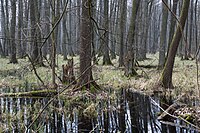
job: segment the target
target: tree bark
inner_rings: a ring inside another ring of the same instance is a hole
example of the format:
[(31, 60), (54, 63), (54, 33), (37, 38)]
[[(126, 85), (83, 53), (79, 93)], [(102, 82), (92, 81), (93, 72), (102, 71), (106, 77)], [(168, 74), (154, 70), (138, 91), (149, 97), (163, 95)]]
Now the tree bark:
[(11, 50), (10, 59), (10, 63), (15, 63), (13, 64), (18, 63), (16, 56), (16, 47), (15, 38), (15, 34), (16, 20), (16, 0), (12, 0), (11, 3), (11, 10), (12, 14), (11, 23)]
[[(69, 30), (68, 35), (68, 44), (67, 42), (68, 46), (68, 53), (70, 56), (74, 56), (75, 54), (74, 55), (73, 44), (73, 36), (72, 38), (73, 34), (73, 30), (74, 30), (73, 26), (72, 22), (73, 24), (72, 20), (73, 22), (73, 15), (72, 17), (73, 14), (71, 10), (68, 14), (69, 18), (68, 19), (69, 24), (69, 28), (68, 32)], [(73, 8), (72, 5), (72, 0), (70, 0), (69, 3), (69, 7), (72, 8)]]
[(132, 3), (132, 13), (130, 25), (128, 35), (127, 53), (125, 56), (124, 60), (125, 66), (125, 75), (128, 76), (133, 76), (137, 74), (137, 73), (134, 67), (135, 67), (135, 54), (134, 52), (136, 48), (134, 43), (135, 31), (136, 17), (140, 2), (139, 0), (133, 0)]
[[(55, 77), (56, 79), (55, 73), (56, 59), (56, 41), (55, 36), (55, 32), (54, 30), (51, 36), (52, 41), (51, 52), (52, 52), (51, 59), (52, 74), (52, 82), (53, 88), (56, 88), (57, 85), (56, 84)], [(53, 0), (52, 3), (52, 11), (53, 9), (52, 14), (52, 26), (53, 28), (56, 22), (56, 14), (55, 10), (56, 8), (56, 4), (55, 0)]]
[(90, 84), (87, 84), (91, 79), (92, 81), (92, 75), (91, 60), (92, 62), (91, 50), (92, 30), (91, 32), (92, 26), (91, 28), (92, 24), (90, 19), (91, 11), (92, 11), (91, 6), (92, 6), (90, 1), (89, 3), (88, 0), (82, 0), (82, 11), (81, 32), (81, 36), (80, 51), (79, 49), (80, 55), (80, 74), (82, 74), (81, 78), (80, 76), (79, 84), (81, 85), (86, 84), (88, 85), (84, 86), (89, 89), (90, 88)]
[[(172, 14), (170, 15), (171, 17), (170, 26), (169, 37), (168, 44), (167, 55), (168, 57), (169, 47), (170, 49), (170, 44), (172, 41), (173, 36), (175, 31), (176, 21), (176, 20)], [(176, 14), (178, 2), (180, 0), (173, 0), (173, 5), (172, 10), (174, 14)]]
[[(43, 4), (44, 8), (44, 17), (45, 15), (44, 20), (47, 22), (49, 22), (50, 14), (50, 2), (49, 4), (48, 0), (44, 0), (44, 6)], [(46, 43), (42, 48), (43, 57), (45, 57), (46, 59), (48, 52), (49, 54), (49, 49), (51, 42), (51, 38), (49, 38)], [(45, 28), (44, 32), (47, 34), (50, 33), (50, 26), (48, 24), (48, 23), (44, 25), (44, 30)]]
[(22, 47), (22, 40), (21, 42), (22, 37), (22, 33), (23, 19), (23, 4), (22, 0), (17, 1), (19, 2), (18, 5), (18, 38), (19, 40), (17, 44), (19, 44), (17, 46), (18, 52), (17, 52), (19, 56), (20, 57), (25, 56), (21, 54), (23, 54), (22, 50), (23, 52)]
[(189, 45), (188, 54), (191, 59), (192, 50), (193, 38), (193, 24), (194, 26), (193, 21), (193, 16), (194, 18), (193, 14), (193, 10), (194, 6), (193, 7), (194, 3), (194, 0), (191, 0), (190, 16), (190, 17), (189, 21), (190, 19), (189, 28), (190, 26), (189, 31), (190, 29), (189, 34), (189, 44), (188, 42)]
[[(1, 29), (3, 37), (6, 38), (6, 25), (5, 27), (6, 23), (6, 17), (4, 9), (4, 2), (5, 1), (1, 0)], [(2, 40), (1, 47), (1, 57), (5, 57), (7, 55), (5, 54), (6, 48), (6, 40)]]
[(32, 1), (32, 0), (30, 2), (30, 15), (31, 13), (30, 17), (31, 31), (31, 46), (32, 50), (31, 57), (33, 62), (38, 65), (43, 66), (42, 58), (42, 54), (40, 49), (39, 48), (38, 38), (39, 40), (41, 34), (37, 27), (37, 22), (39, 22), (40, 16), (40, 12), (38, 10), (38, 1), (36, 0)]
[(63, 59), (66, 60), (67, 58), (67, 53), (68, 55), (67, 50), (66, 48), (68, 42), (69, 43), (68, 39), (67, 26), (66, 24), (67, 20), (66, 19), (67, 15), (66, 14), (63, 16), (62, 27), (63, 32), (62, 39), (62, 49)]
[(127, 4), (127, 0), (122, 0), (121, 3), (120, 12), (121, 10), (120, 15), (120, 34), (119, 32), (120, 36), (120, 42), (119, 57), (119, 64), (120, 68), (122, 66), (124, 66), (124, 46), (125, 40), (124, 42), (125, 38), (124, 40), (125, 33), (126, 19), (126, 12)]
[[(168, 11), (165, 5), (163, 3), (162, 6), (162, 15), (163, 13), (162, 17), (162, 21), (161, 32), (160, 40), (159, 55), (159, 62), (158, 66), (159, 68), (163, 68), (164, 67), (165, 59), (165, 51), (167, 39), (166, 40), (167, 36), (166, 38), (167, 32), (167, 25), (168, 15)], [(165, 3), (168, 3), (168, 0), (165, 0)]]
[(180, 24), (176, 30), (175, 34), (174, 35), (171, 43), (170, 46), (169, 52), (165, 66), (162, 72), (162, 74), (160, 80), (160, 81), (164, 88), (173, 88), (172, 79), (172, 74), (175, 58), (176, 54), (179, 44), (180, 40), (182, 36), (183, 31), (188, 14), (189, 7), (190, 3), (190, 0), (184, 0), (183, 3), (181, 11), (180, 20)]
[(104, 26), (106, 30), (104, 34), (104, 38), (103, 43), (104, 44), (103, 49), (103, 65), (112, 65), (112, 63), (110, 59), (109, 52), (109, 31), (108, 33), (109, 29), (109, 23), (108, 16), (109, 4), (109, 0), (104, 0)]
[(11, 49), (11, 42), (9, 38), (11, 37), (10, 34), (11, 34), (10, 31), (9, 27), (10, 21), (9, 20), (10, 16), (9, 11), (9, 1), (6, 0), (5, 2), (5, 6), (7, 6), (3, 9), (6, 10), (6, 45), (7, 45), (5, 50), (5, 54), (6, 56), (10, 53)]

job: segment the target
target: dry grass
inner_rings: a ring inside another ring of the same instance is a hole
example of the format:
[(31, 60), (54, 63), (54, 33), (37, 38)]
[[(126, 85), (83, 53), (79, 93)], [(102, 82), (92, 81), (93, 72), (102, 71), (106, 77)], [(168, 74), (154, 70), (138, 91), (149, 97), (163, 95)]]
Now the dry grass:
[[(138, 68), (137, 73), (138, 71), (139, 76), (129, 78), (124, 76), (123, 68), (118, 68), (118, 58), (112, 61), (115, 66), (101, 66), (101, 58), (99, 65), (93, 66), (93, 72), (94, 78), (99, 78), (98, 83), (99, 84), (104, 87), (109, 87), (117, 89), (124, 88), (133, 88), (137, 90), (142, 91), (145, 93), (152, 93), (152, 89), (159, 80), (161, 72), (156, 69), (158, 68)], [(41, 84), (35, 75), (30, 64), (27, 59), (20, 59), (18, 64), (12, 65), (14, 64), (7, 64), (8, 60), (4, 58), (0, 58), (0, 87), (11, 87), (22, 86), (27, 83), (37, 86)], [(186, 61), (188, 60), (181, 61), (181, 59), (177, 57), (175, 63), (173, 75), (173, 83), (175, 88), (172, 92), (174, 96), (178, 96), (184, 93), (188, 93), (192, 94), (192, 96), (196, 97), (199, 95), (198, 90), (197, 81), (196, 66), (195, 61)], [(51, 71), (50, 67), (38, 67), (37, 70), (38, 73), (44, 82), (47, 84), (51, 81)], [(158, 63), (158, 54), (154, 55), (148, 55), (148, 60), (138, 62), (140, 65), (147, 66), (147, 65), (156, 66)], [(62, 75), (62, 70), (61, 65), (67, 62), (62, 60), (62, 56), (58, 56), (58, 66), (56, 69), (58, 77)], [(76, 74), (77, 74), (79, 64), (78, 61), (78, 57), (74, 57), (75, 62)], [(57, 80), (58, 84), (60, 82)]]
[[(139, 91), (143, 91), (145, 93), (151, 94), (152, 92), (156, 90), (154, 89), (163, 90), (163, 88), (154, 88), (156, 87), (154, 86), (159, 87), (161, 86), (156, 86), (159, 80), (162, 71), (159, 70), (155, 67), (158, 63), (158, 55), (157, 54), (153, 55), (148, 55), (148, 60), (142, 61), (139, 62), (140, 65), (145, 66), (149, 65), (150, 66), (154, 66), (153, 68), (138, 68), (137, 72), (138, 72), (139, 75), (135, 77), (130, 78), (124, 77), (124, 73), (122, 68), (117, 68), (118, 64), (117, 63), (117, 59), (112, 62), (114, 62), (114, 66), (97, 66), (97, 73), (95, 70), (95, 76), (100, 77), (99, 84), (101, 84), (107, 86), (111, 86), (114, 88), (124, 88), (122, 87), (129, 88), (133, 88)], [(178, 57), (176, 57), (174, 69), (173, 74), (173, 84), (175, 88), (176, 89), (170, 90), (170, 92), (175, 98), (178, 97), (183, 94), (186, 93), (191, 96), (190, 97), (190, 98), (194, 98), (199, 97), (199, 91), (197, 83), (197, 67), (194, 59), (193, 61), (190, 60), (182, 60)]]

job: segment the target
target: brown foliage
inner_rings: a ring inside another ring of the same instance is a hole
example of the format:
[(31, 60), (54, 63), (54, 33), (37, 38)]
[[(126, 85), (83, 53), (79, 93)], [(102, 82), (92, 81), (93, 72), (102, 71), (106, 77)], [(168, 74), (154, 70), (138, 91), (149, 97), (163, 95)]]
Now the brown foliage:
[(73, 63), (73, 59), (68, 59), (68, 63), (66, 65), (62, 65), (63, 73), (62, 82), (65, 83), (70, 83), (74, 81), (75, 80), (74, 71)]

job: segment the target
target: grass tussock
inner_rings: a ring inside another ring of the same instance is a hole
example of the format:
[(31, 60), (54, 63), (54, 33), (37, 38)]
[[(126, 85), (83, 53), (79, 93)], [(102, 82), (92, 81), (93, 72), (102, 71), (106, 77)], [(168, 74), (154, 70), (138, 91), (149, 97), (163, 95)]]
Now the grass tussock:
[[(77, 111), (87, 117), (94, 118), (98, 116), (96, 111), (100, 102), (104, 111), (108, 110), (106, 102), (107, 103), (108, 99), (113, 107), (108, 109), (117, 110), (114, 106), (120, 95), (121, 88), (128, 88), (138, 92), (149, 94), (154, 94), (155, 89), (159, 90), (163, 90), (160, 86), (156, 88), (155, 87), (158, 82), (161, 75), (161, 70), (157, 70), (158, 58), (158, 54), (154, 55), (147, 55), (148, 59), (143, 61), (138, 62), (141, 67), (137, 67), (137, 71), (138, 75), (134, 77), (126, 77), (124, 74), (124, 67), (118, 67), (118, 58), (112, 61), (113, 65), (107, 66), (102, 66), (102, 60), (100, 57), (99, 65), (94, 65), (92, 69), (93, 69), (93, 75), (94, 79), (99, 79), (96, 81), (102, 88), (102, 89), (94, 93), (86, 89), (74, 91), (73, 86), (64, 91), (63, 95), (58, 95), (58, 99), (60, 99), (65, 102), (64, 107), (60, 108), (56, 108), (50, 105), (50, 109), (54, 109), (63, 113), (70, 114), (72, 109)], [(41, 84), (34, 73), (33, 69), (30, 62), (26, 59), (19, 59), (17, 64), (6, 64), (10, 61), (6, 58), (0, 58), (0, 91), (4, 93), (4, 90), (15, 88), (10, 95), (14, 95), (22, 94), (20, 96), (27, 95), (25, 88), (40, 88), (47, 89), (51, 82), (51, 69), (46, 62), (44, 62), (47, 67), (36, 67), (38, 74), (44, 82), (47, 88), (41, 87)], [(195, 61), (184, 60), (184, 61), (177, 57), (175, 63), (173, 75), (173, 84), (175, 88), (172, 90), (166, 90), (164, 91), (169, 93), (171, 98), (171, 93), (174, 99), (184, 95), (183, 100), (187, 101), (187, 103), (191, 105), (188, 101), (192, 101), (191, 98), (199, 98), (199, 94), (197, 80), (197, 66)], [(62, 77), (62, 65), (67, 63), (67, 61), (63, 61), (63, 57), (59, 55), (58, 57), (56, 71), (57, 76)], [(78, 77), (79, 73), (79, 57), (73, 57), (74, 59), (75, 76)], [(57, 77), (56, 81), (58, 85), (58, 89), (62, 89), (67, 86), (61, 83)], [(23, 93), (15, 93), (17, 89), (22, 89), (18, 91)], [(30, 90), (31, 94), (35, 93), (34, 91)], [(0, 127), (5, 126), (0, 123)], [(46, 90), (43, 94), (46, 95)], [(0, 128), (0, 131), (4, 130)]]
[[(151, 93), (155, 90), (152, 89), (159, 80), (161, 74), (161, 70), (157, 70), (158, 59), (158, 54), (153, 55), (147, 55), (148, 59), (144, 61), (138, 61), (139, 65), (144, 67), (137, 67), (138, 76), (132, 77), (128, 77), (124, 76), (124, 68), (118, 68), (118, 59), (112, 60), (113, 66), (105, 66), (101, 65), (102, 63), (102, 59), (100, 59), (99, 64), (93, 67), (93, 73), (94, 79), (100, 79), (96, 82), (101, 86), (104, 87), (117, 89), (124, 88), (133, 88), (139, 91), (142, 91), (146, 93)], [(8, 64), (9, 60), (6, 58), (0, 58), (0, 88), (6, 87), (10, 87), (23, 86), (28, 83), (35, 86), (40, 86), (41, 84), (34, 73), (30, 62), (26, 59), (19, 59), (19, 64)], [(175, 88), (172, 92), (174, 96), (178, 96), (184, 93), (191, 93), (196, 98), (199, 94), (197, 82), (197, 66), (194, 61), (185, 60), (183, 61), (177, 57), (175, 63), (173, 75), (173, 83)], [(37, 67), (38, 74), (45, 83), (45, 84), (49, 84), (51, 81), (51, 68), (49, 67)], [(63, 61), (63, 57), (59, 55), (58, 57), (56, 70), (57, 76), (62, 77), (62, 65), (67, 63), (67, 61)], [(75, 66), (74, 65), (75, 71), (75, 75), (78, 76), (79, 64), (78, 57), (73, 57)], [(57, 83), (61, 85), (61, 82), (57, 79)], [(45, 62), (44, 62), (46, 66), (49, 65)]]

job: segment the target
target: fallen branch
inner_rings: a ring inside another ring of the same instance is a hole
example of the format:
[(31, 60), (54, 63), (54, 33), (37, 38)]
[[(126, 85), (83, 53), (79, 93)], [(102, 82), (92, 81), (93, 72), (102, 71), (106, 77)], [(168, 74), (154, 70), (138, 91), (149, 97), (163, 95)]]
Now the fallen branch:
[(57, 91), (56, 90), (52, 90), (46, 89), (44, 90), (38, 90), (26, 92), (11, 93), (6, 93), (0, 94), (0, 97), (51, 97), (53, 95), (57, 94)]
[(172, 112), (174, 112), (179, 108), (186, 105), (187, 104), (184, 104), (177, 102), (175, 103), (174, 103), (167, 108), (157, 119), (159, 120), (163, 120), (168, 114), (172, 114)]
[(168, 115), (172, 117), (172, 118), (179, 119), (190, 125), (195, 128), (198, 132), (200, 132), (200, 128), (197, 126), (189, 122), (180, 116), (178, 117), (172, 114), (171, 114), (164, 109), (156, 102), (155, 103), (155, 99), (154, 101), (151, 97), (149, 97), (152, 103), (155, 105)]
[[(83, 74), (84, 74), (94, 65), (92, 65), (86, 69), (83, 73), (82, 72), (80, 76), (79, 74), (79, 77), (72, 82), (67, 86), (64, 88), (50, 99), (48, 102), (42, 109), (38, 114), (33, 120), (27, 127), (25, 131), (25, 133), (29, 132), (28, 131), (28, 129), (30, 129), (36, 121), (41, 115), (51, 102), (55, 100), (56, 98), (57, 100), (57, 97), (61, 94), (67, 89), (75, 83), (77, 82), (77, 80), (81, 78)], [(94, 82), (94, 80), (91, 81), (78, 87), (77, 89), (79, 89), (88, 84)]]

